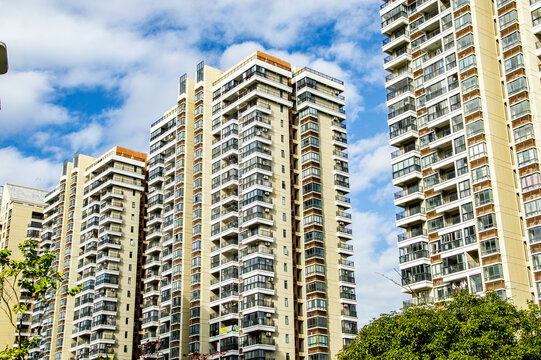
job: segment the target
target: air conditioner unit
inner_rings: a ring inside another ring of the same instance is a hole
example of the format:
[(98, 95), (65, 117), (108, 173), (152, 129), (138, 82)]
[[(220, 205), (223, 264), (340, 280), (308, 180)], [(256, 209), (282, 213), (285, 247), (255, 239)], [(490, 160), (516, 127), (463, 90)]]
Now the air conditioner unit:
[(268, 245), (269, 247), (271, 243), (267, 241), (267, 242), (264, 243), (264, 245), (268, 247)]
[(265, 212), (268, 213), (270, 212), (270, 209), (269, 208), (265, 208)]
[(262, 128), (263, 133), (264, 132), (268, 132), (268, 129), (266, 128)]
[(269, 176), (268, 175), (264, 175), (264, 179), (267, 180), (269, 179)]
[(273, 317), (272, 316), (272, 314), (270, 313), (266, 313), (266, 317), (269, 318)]
[(340, 221), (339, 224), (340, 226), (344, 226), (345, 225), (344, 222)]
[(338, 121), (338, 118), (337, 117), (333, 117), (333, 121)]
[(264, 334), (268, 337), (271, 337), (272, 335), (272, 333), (271, 332), (267, 332)]
[(270, 196), (270, 193), (269, 192), (265, 192), (265, 196)]

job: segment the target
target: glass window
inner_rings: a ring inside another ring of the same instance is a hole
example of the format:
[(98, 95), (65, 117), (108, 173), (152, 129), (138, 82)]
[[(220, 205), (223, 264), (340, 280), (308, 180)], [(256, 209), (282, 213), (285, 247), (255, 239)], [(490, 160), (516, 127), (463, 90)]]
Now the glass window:
[(486, 165), (473, 169), (472, 170), (472, 179), (474, 184), (482, 181), (490, 179), (490, 176), (489, 169), (488, 165)]
[(530, 217), (535, 216), (541, 214), (541, 198), (539, 198), (532, 201), (528, 202), (524, 204), (525, 212), (526, 217)]
[(495, 215), (496, 214), (492, 213), (490, 214), (489, 214), (478, 217), (478, 225), (479, 231), (483, 231), (492, 228), (496, 226), (496, 222)]
[(471, 13), (467, 13), (455, 19), (455, 30), (457, 31), (467, 26), (472, 24), (471, 17)]
[(511, 115), (511, 119), (513, 120), (530, 113), (530, 107), (529, 100), (525, 100), (521, 102), (510, 106)]
[(526, 192), (539, 188), (541, 183), (540, 174), (537, 172), (525, 176), (520, 179), (521, 181), (521, 187), (523, 192)]
[(517, 158), (518, 166), (520, 167), (528, 165), (533, 163), (537, 161), (537, 152), (535, 148), (530, 148), (521, 152), (517, 153)]
[(527, 124), (513, 130), (513, 135), (515, 143), (516, 144), (529, 139), (533, 137), (533, 125), (530, 123)]
[(508, 96), (511, 96), (515, 94), (528, 89), (527, 84), (526, 78), (523, 76), (518, 78), (517, 78), (507, 83)]
[(473, 35), (474, 34), (470, 33), (464, 36), (459, 39), (457, 39), (456, 43), (457, 47), (457, 51), (461, 51), (473, 45)]
[(462, 93), (466, 93), (473, 90), (478, 88), (478, 76), (476, 75), (474, 75), (462, 81), (461, 86), (462, 84)]
[(485, 205), (493, 202), (492, 191), (491, 189), (484, 189), (474, 194), (476, 207), (483, 206)]
[(484, 132), (483, 120), (479, 119), (466, 125), (467, 133), (467, 137), (469, 138)]
[(500, 16), (499, 19), (499, 27), (500, 31), (516, 22), (517, 20), (517, 10), (515, 9), (513, 10)]
[(501, 279), (503, 275), (501, 274), (503, 273), (501, 264), (497, 264), (489, 266), (488, 266), (484, 268), (484, 275), (485, 281), (490, 281), (494, 280)]
[(510, 49), (516, 45), (520, 44), (520, 31), (516, 31), (502, 38), (502, 48), (504, 52)]
[(481, 110), (481, 100), (480, 96), (470, 100), (464, 103), (464, 114), (465, 116)]
[(515, 70), (524, 65), (523, 56), (522, 54), (518, 54), (514, 56), (506, 60), (505, 59), (504, 65), (506, 74), (507, 74)]
[(474, 54), (470, 54), (470, 55), (464, 58), (459, 60), (459, 68), (461, 72), (468, 70), (473, 67), (476, 66), (476, 59)]
[(470, 161), (480, 158), (487, 155), (486, 150), (486, 143), (482, 142), (477, 144), (476, 144), (468, 148)]
[(498, 238), (494, 238), (486, 240), (480, 242), (481, 254), (481, 256), (484, 256), (492, 254), (499, 252), (499, 245)]

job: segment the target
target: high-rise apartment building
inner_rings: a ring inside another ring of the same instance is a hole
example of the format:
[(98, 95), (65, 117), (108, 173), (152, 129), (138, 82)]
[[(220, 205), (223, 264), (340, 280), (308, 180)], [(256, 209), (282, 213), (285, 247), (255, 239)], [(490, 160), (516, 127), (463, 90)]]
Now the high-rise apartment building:
[[(32, 239), (39, 240), (43, 217), (43, 213), (45, 205), (44, 198), (47, 192), (43, 190), (34, 189), (16, 185), (4, 184), (0, 205), (0, 250), (11, 250), (11, 259), (22, 260), (22, 254), (18, 247), (25, 239)], [(6, 311), (0, 311), (0, 342), (4, 347), (13, 345), (16, 338), (16, 330), (13, 326)], [(9, 306), (10, 308), (14, 305), (18, 304), (19, 299), (26, 302), (25, 295), (5, 284), (2, 288), (3, 297), (9, 304), (2, 302), (2, 307)], [(15, 316), (12, 318), (17, 324), (21, 324), (21, 335), (26, 336), (30, 335), (31, 315), (31, 310), (24, 314), (21, 322), (19, 317)]]
[(353, 263), (347, 259), (352, 255), (350, 222), (347, 146), (342, 82), (308, 68), (291, 68), (290, 64), (258, 51), (225, 72), (199, 63), (195, 79), (181, 76), (177, 104), (151, 125), (144, 274), (144, 284), (141, 346), (145, 357), (172, 360), (199, 353), (212, 353), (212, 358), (231, 359), (297, 359), (326, 360), (338, 352), (356, 333), (355, 287)]
[(472, 294), (493, 290), (524, 307), (528, 299), (539, 301), (541, 293), (541, 197), (538, 152), (535, 134), (540, 134), (541, 84), (539, 78), (539, 48), (541, 0), (427, 0), (407, 1), (386, 1), (379, 10), (382, 17), (383, 49), (388, 55), (383, 66), (389, 73), (386, 80), (390, 144), (397, 148), (392, 154), (393, 184), (401, 189), (395, 195), (395, 204), (403, 209), (396, 216), (396, 224), (405, 230), (398, 238), (403, 291), (412, 294), (415, 301), (445, 301), (458, 289), (468, 289)]
[[(53, 265), (65, 275), (58, 292), (50, 294), (49, 304), (35, 304), (32, 319), (32, 329), (41, 334), (38, 346), (30, 350), (30, 357), (34, 359), (94, 359), (114, 354), (115, 359), (135, 359), (138, 355), (138, 331), (140, 312), (141, 289), (139, 283), (142, 254), (145, 196), (146, 154), (116, 147), (98, 158), (76, 154), (73, 161), (64, 163), (59, 184), (45, 198), (46, 205), (40, 248), (54, 251), (57, 257)], [(82, 290), (73, 297), (67, 295), (66, 290), (81, 286)]]

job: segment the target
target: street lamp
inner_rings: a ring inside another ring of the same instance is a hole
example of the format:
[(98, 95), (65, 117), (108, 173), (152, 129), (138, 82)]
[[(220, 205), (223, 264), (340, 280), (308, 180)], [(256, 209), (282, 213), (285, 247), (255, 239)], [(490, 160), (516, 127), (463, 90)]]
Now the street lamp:
[(7, 47), (4, 45), (6, 44), (0, 41), (0, 74), (5, 74), (8, 70)]

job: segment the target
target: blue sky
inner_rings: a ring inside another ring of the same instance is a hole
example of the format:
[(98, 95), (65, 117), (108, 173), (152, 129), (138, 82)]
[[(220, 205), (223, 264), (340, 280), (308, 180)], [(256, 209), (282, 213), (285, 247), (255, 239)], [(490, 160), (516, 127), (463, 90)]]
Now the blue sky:
[(0, 41), (7, 43), (10, 68), (8, 74), (0, 76), (0, 97), (2, 104), (0, 115), (0, 181), (50, 189), (58, 180), (62, 159), (71, 158), (76, 151), (95, 156), (117, 144), (148, 152), (149, 125), (176, 101), (178, 76), (186, 72), (193, 78), (196, 64), (203, 59), (207, 65), (225, 69), (256, 50), (262, 50), (296, 65), (310, 67), (344, 80), (346, 87), (354, 225), (356, 274), (358, 289), (358, 312), (361, 325), (380, 313), (400, 308), (402, 297), (399, 287), (379, 274), (398, 279), (395, 269), (398, 265), (390, 166), (382, 62), (379, 10), (380, 0), (335, 1), (321, 0), (274, 1), (192, 0), (145, 1), (141, 0), (75, 1), (16, 1), (0, 0)]

